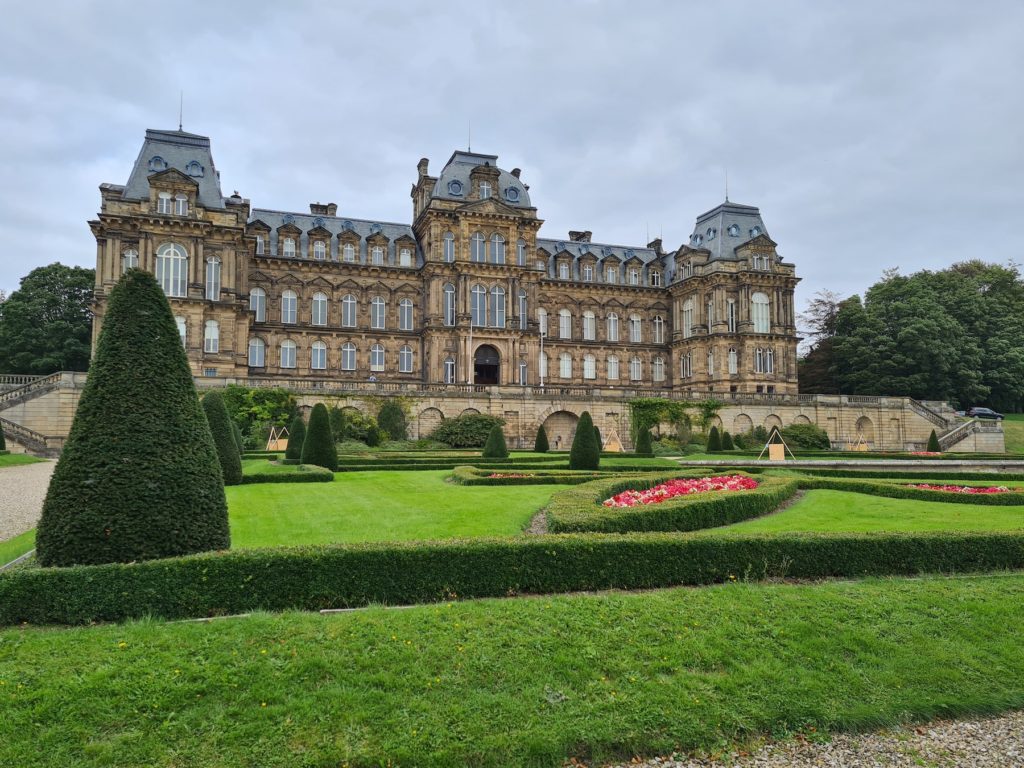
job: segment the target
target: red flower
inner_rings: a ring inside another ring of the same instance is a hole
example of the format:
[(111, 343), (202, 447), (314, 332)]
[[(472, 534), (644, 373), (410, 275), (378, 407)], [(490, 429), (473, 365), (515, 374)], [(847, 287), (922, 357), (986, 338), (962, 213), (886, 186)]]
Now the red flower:
[(679, 496), (714, 491), (729, 491), (748, 490), (756, 488), (758, 483), (751, 478), (739, 475), (680, 479), (671, 480), (646, 490), (626, 490), (604, 501), (602, 506), (611, 507), (630, 507), (643, 504), (659, 503)]
[(980, 487), (970, 486), (948, 485), (937, 485), (923, 483), (919, 484), (912, 484), (907, 487), (926, 490), (956, 493), (975, 494), (988, 494), (1009, 492), (1011, 489), (1005, 486)]

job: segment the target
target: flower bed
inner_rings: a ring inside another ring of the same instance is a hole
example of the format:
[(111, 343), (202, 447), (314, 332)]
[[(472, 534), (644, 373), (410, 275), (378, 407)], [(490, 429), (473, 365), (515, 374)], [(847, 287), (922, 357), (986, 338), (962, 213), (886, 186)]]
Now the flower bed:
[(923, 483), (919, 484), (912, 484), (908, 487), (924, 490), (969, 494), (985, 494), (1008, 493), (1010, 488), (1003, 486), (991, 486), (987, 487), (973, 486), (947, 485), (938, 485)]
[(673, 479), (645, 490), (626, 490), (604, 501), (602, 506), (618, 508), (660, 503), (679, 496), (712, 491), (727, 491), (750, 490), (757, 488), (758, 482), (752, 478), (740, 475)]
[(911, 455), (918, 456), (924, 456), (928, 457), (937, 456), (942, 456), (941, 452), (925, 451), (915, 451), (910, 453)]
[(493, 473), (486, 475), (487, 479), (502, 479), (525, 478), (535, 477), (536, 475), (532, 474), (512, 473)]

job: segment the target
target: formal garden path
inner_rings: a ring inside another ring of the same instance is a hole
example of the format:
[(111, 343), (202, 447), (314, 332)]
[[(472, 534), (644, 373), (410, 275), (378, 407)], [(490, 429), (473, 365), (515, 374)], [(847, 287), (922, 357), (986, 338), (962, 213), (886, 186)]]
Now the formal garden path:
[(25, 465), (11, 466), (0, 469), (0, 541), (4, 541), (33, 528), (37, 525), (41, 512), (42, 506), (56, 462), (47, 460)]

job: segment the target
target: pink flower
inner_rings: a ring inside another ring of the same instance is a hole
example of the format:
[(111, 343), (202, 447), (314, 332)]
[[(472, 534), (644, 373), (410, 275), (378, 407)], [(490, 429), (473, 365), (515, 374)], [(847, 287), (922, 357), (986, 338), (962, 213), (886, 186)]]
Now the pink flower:
[(531, 474), (503, 473), (493, 473), (489, 475), (488, 474), (487, 479), (498, 479), (521, 478), (535, 477)]
[(988, 494), (1009, 492), (1011, 489), (1005, 486), (980, 487), (972, 486), (946, 485), (937, 485), (923, 483), (919, 484), (912, 484), (907, 487), (919, 489), (954, 493), (975, 494)]
[(741, 475), (696, 478), (674, 479), (645, 490), (626, 490), (604, 501), (602, 506), (619, 508), (658, 503), (683, 495), (715, 491), (728, 491), (749, 490), (757, 487), (757, 481)]

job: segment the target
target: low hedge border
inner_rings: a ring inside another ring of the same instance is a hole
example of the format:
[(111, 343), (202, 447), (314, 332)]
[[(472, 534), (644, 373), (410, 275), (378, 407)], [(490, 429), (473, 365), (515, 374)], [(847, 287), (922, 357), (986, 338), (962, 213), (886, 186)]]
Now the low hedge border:
[(330, 470), (319, 467), (301, 465), (294, 471), (271, 473), (260, 473), (243, 475), (241, 484), (291, 483), (333, 482), (335, 476)]
[[(456, 467), (465, 465), (465, 460), (452, 462), (420, 463), (412, 465), (391, 464), (384, 461), (357, 465), (350, 464), (338, 466), (338, 472), (383, 471), (395, 470), (406, 471), (454, 470)], [(568, 461), (561, 462), (537, 463), (510, 463), (502, 461), (491, 463), (474, 461), (472, 465), (493, 471), (527, 471), (544, 470), (555, 471), (568, 469)], [(627, 472), (632, 473), (645, 473), (649, 472), (662, 473), (671, 471), (671, 467), (660, 466), (650, 467), (627, 465), (602, 464), (598, 471), (609, 473)]]
[(272, 458), (278, 456), (283, 456), (284, 451), (244, 451), (242, 455), (242, 459), (267, 458)]
[(454, 484), (469, 486), (511, 486), (560, 484), (565, 485), (575, 485), (589, 482), (600, 478), (613, 477), (618, 473), (597, 471), (591, 472), (570, 473), (567, 471), (529, 470), (533, 476), (522, 478), (491, 478), (487, 475), (494, 473), (519, 472), (520, 468), (507, 470), (488, 468), (481, 469), (475, 466), (460, 466), (454, 468), (451, 479)]
[(994, 485), (1002, 481), (1024, 481), (1024, 473), (990, 472), (969, 472), (938, 471), (928, 468), (923, 468), (917, 471), (907, 470), (890, 471), (886, 470), (864, 470), (799, 468), (799, 474), (821, 477), (837, 477), (884, 479), (931, 480), (965, 480), (992, 481)]
[[(989, 494), (972, 494), (913, 488), (898, 483), (863, 480), (810, 477), (797, 479), (801, 489), (812, 490), (823, 489), (859, 493), (890, 498), (948, 503), (1000, 506), (1024, 506), (1024, 492), (1017, 491)], [(1024, 517), (1022, 517), (1022, 528), (1024, 528)]]
[(977, 572), (1024, 568), (1024, 535), (979, 533), (800, 535), (714, 538), (662, 533), (607, 536), (598, 534), (396, 543), (379, 543), (225, 552), (137, 563), (63, 568), (28, 568), (0, 574), (0, 624), (80, 624), (98, 621), (120, 621), (147, 616), (177, 620), (257, 611), (316, 610), (382, 604), (412, 604), (457, 599), (609, 589), (642, 589), (718, 583), (734, 577), (752, 580), (773, 577), (811, 579)]

